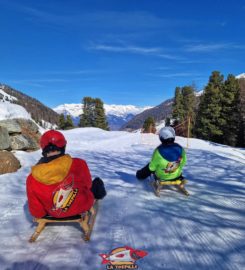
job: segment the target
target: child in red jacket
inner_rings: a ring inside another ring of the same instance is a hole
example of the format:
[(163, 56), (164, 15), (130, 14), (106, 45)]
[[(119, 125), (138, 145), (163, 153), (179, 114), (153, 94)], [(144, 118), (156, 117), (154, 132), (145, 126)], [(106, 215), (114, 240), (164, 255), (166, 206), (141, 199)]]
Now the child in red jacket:
[(40, 218), (47, 215), (60, 218), (76, 215), (86, 211), (92, 207), (95, 199), (102, 199), (106, 194), (103, 181), (99, 178), (96, 178), (92, 181), (89, 169), (85, 161), (78, 158), (73, 158), (69, 155), (65, 154), (66, 140), (61, 132), (55, 130), (51, 130), (44, 133), (40, 141), (43, 156), (37, 164), (32, 167), (31, 173), (27, 178), (26, 184), (29, 210), (34, 217)]

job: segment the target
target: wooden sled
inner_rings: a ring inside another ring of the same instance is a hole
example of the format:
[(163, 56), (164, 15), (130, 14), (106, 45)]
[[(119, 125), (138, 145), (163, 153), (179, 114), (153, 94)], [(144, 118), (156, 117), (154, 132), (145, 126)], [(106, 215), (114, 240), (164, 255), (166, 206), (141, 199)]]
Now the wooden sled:
[(160, 197), (160, 194), (164, 187), (165, 186), (167, 186), (172, 185), (177, 186), (178, 190), (182, 193), (187, 196), (189, 196), (189, 194), (187, 190), (186, 190), (184, 185), (188, 182), (186, 179), (182, 178), (174, 180), (165, 181), (161, 181), (157, 179), (152, 179), (151, 177), (151, 182), (150, 182), (154, 192), (157, 197)]
[(65, 218), (56, 218), (49, 216), (47, 216), (43, 218), (34, 218), (34, 220), (33, 221), (37, 223), (37, 227), (36, 227), (35, 231), (30, 238), (29, 241), (31, 243), (35, 242), (48, 223), (79, 223), (82, 229), (83, 233), (83, 238), (86, 242), (90, 240), (95, 221), (98, 210), (98, 202), (96, 201), (92, 208), (88, 211), (84, 213), (83, 214)]

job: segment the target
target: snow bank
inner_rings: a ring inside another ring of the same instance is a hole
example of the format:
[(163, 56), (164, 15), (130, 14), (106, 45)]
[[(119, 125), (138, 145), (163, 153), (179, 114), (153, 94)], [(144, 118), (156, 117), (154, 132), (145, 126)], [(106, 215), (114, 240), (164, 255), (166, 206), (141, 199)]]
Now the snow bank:
[(31, 119), (31, 117), (29, 113), (25, 110), (25, 108), (19, 105), (6, 102), (0, 102), (0, 120), (11, 119), (16, 118), (20, 118)]

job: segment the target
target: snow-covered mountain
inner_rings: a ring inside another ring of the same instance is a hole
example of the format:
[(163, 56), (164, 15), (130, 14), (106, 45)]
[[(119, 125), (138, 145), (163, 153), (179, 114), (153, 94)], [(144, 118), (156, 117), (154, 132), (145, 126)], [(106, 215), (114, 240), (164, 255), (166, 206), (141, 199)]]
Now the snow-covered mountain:
[[(110, 130), (119, 130), (122, 126), (124, 124), (130, 120), (136, 115), (152, 107), (148, 106), (144, 107), (139, 107), (132, 105), (112, 105), (104, 104), (104, 107), (107, 118), (110, 128)], [(74, 124), (78, 124), (79, 120), (79, 116), (82, 114), (83, 110), (83, 106), (80, 102), (80, 104), (63, 104), (53, 108), (53, 110), (60, 114), (71, 115), (73, 119)]]
[(243, 73), (241, 74), (236, 76), (237, 79), (245, 79), (245, 73)]

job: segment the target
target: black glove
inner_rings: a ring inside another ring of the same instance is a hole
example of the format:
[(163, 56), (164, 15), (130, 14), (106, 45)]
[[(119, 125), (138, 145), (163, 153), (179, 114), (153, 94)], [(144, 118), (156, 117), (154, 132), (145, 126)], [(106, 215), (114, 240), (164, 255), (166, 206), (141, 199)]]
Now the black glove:
[(149, 164), (146, 165), (146, 166), (136, 172), (136, 175), (137, 179), (142, 180), (146, 179), (148, 177), (152, 174), (152, 171), (150, 171), (149, 166)]
[(106, 196), (106, 192), (103, 181), (98, 177), (97, 177), (92, 181), (92, 185), (91, 190), (94, 195), (95, 199), (102, 199)]

